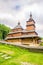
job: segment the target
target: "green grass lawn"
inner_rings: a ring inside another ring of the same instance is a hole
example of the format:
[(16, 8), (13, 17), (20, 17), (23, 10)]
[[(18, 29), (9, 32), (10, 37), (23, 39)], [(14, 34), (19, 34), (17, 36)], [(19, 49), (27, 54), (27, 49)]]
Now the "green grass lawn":
[[(4, 44), (0, 44), (0, 65), (22, 65), (21, 62), (26, 62), (37, 65), (43, 65), (43, 53), (37, 53), (28, 51), (30, 50), (20, 48), (20, 47), (9, 45)], [(10, 57), (12, 58), (6, 59), (4, 58), (6, 57), (1, 57), (5, 54)]]
[(42, 43), (41, 41), (40, 46), (43, 46), (43, 42)]

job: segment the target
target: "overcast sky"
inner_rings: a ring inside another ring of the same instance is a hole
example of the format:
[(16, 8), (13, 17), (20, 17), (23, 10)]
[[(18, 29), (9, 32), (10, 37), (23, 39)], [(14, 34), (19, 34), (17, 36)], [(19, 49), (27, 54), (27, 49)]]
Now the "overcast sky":
[(33, 19), (35, 20), (36, 26), (36, 31), (38, 32), (39, 36), (43, 36), (43, 0), (0, 0), (0, 23), (3, 24), (4, 24), (12, 28), (14, 28), (17, 24), (17, 23), (19, 20), (23, 28), (25, 28), (26, 22), (29, 18), (30, 12), (32, 12)]

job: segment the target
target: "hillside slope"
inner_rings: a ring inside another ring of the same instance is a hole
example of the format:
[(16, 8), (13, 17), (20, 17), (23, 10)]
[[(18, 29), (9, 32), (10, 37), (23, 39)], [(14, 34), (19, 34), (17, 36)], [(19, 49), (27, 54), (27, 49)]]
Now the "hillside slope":
[[(20, 48), (20, 47), (9, 45), (4, 44), (0, 44), (0, 65), (24, 65), (23, 62), (27, 63), (30, 63), (34, 65), (43, 65), (43, 53), (38, 53), (30, 52), (29, 50)], [(27, 64), (26, 63), (26, 65), (27, 65)], [(28, 65), (29, 65), (30, 64), (28, 64)]]

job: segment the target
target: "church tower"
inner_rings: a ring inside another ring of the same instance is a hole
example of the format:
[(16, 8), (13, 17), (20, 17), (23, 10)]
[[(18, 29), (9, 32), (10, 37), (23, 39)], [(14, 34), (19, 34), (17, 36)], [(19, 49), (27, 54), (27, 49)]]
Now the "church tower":
[(30, 16), (29, 20), (25, 23), (27, 23), (26, 26), (26, 30), (31, 31), (33, 31), (34, 30), (35, 32), (35, 22), (32, 17), (32, 14), (30, 12)]

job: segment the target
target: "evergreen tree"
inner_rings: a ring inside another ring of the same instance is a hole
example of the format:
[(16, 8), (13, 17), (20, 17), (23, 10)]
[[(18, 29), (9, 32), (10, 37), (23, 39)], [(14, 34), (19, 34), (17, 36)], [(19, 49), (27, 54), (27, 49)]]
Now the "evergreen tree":
[(11, 29), (3, 24), (0, 24), (0, 39), (5, 39), (5, 38), (9, 32), (10, 30)]

